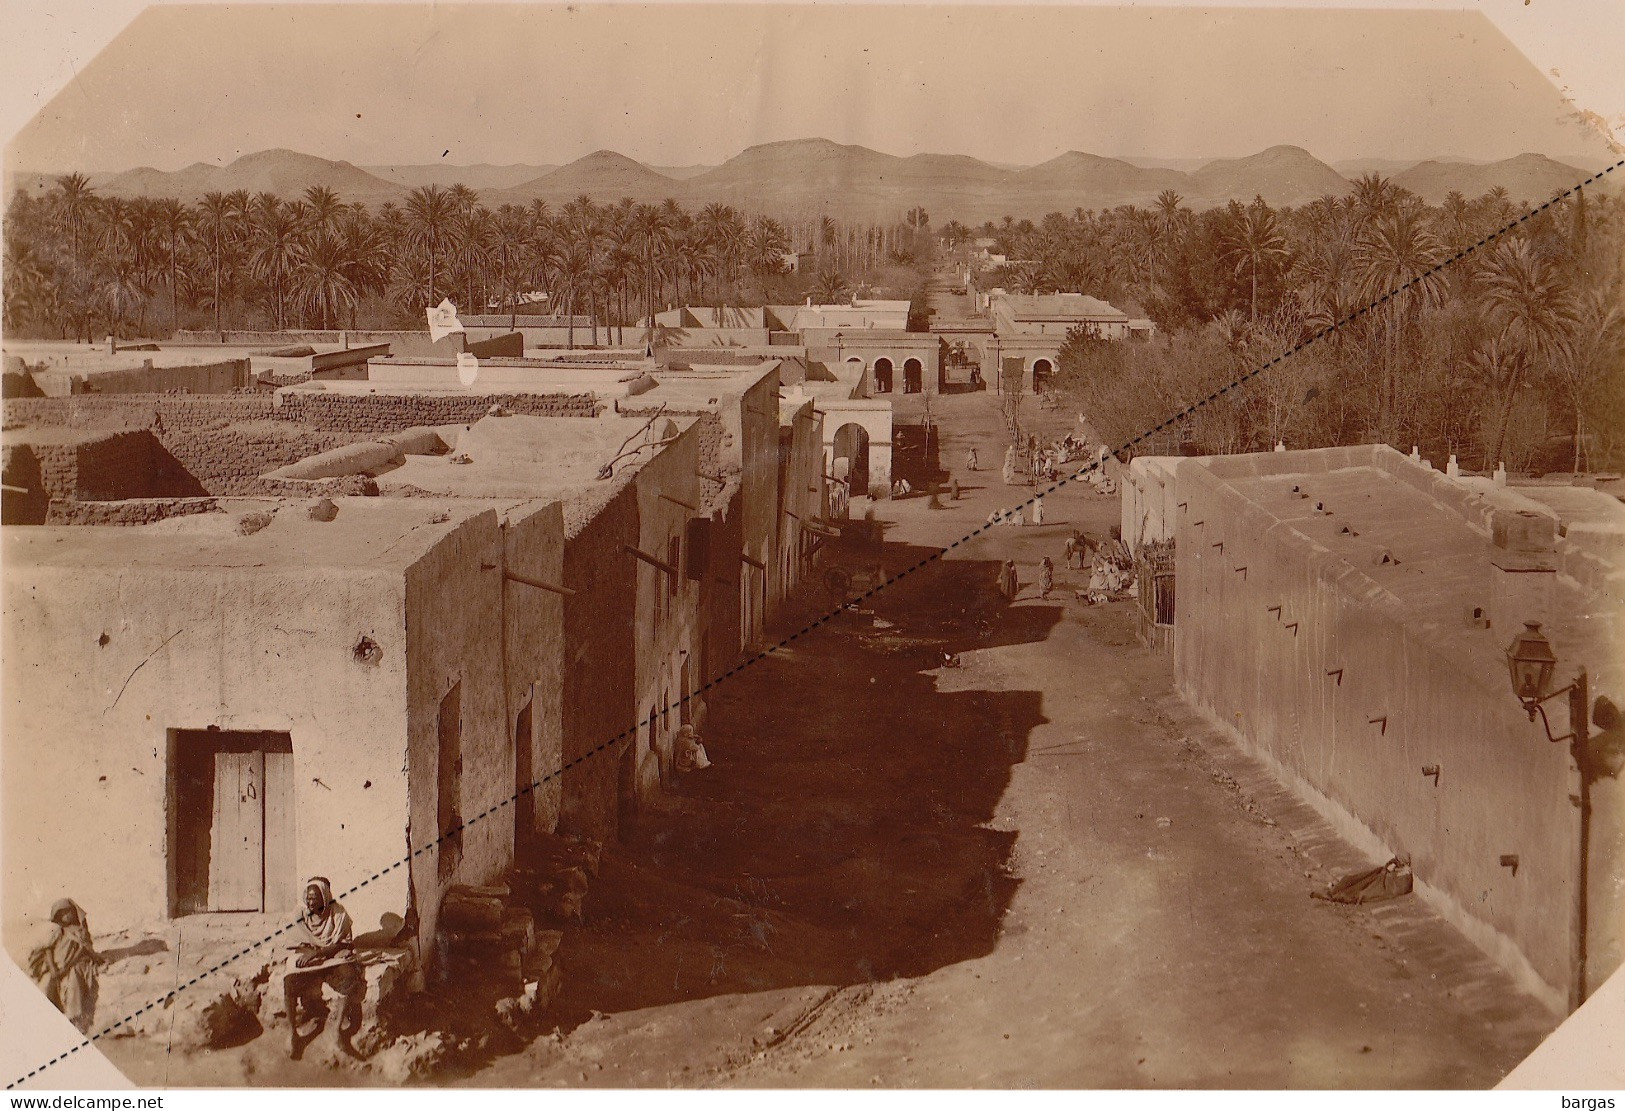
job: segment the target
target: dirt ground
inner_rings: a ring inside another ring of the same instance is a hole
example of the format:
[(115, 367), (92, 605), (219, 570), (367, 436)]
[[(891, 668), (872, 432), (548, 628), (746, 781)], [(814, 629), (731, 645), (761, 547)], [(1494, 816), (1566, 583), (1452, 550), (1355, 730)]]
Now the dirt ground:
[[(645, 811), (626, 842), (607, 848), (583, 918), (559, 952), (565, 987), (552, 1016), (559, 1030), (439, 1082), (508, 1087), (1493, 1087), (1557, 1022), (1414, 899), (1350, 908), (1308, 898), (1341, 874), (1369, 865), (1242, 754), (1204, 731), (1171, 696), (1171, 664), (1134, 641), (1132, 602), (1085, 606), (1059, 556), (1073, 527), (1101, 536), (1118, 520), (1118, 499), (1070, 488), (1047, 497), (1045, 526), (995, 529), (931, 558), (1031, 491), (1001, 483), (1002, 431), (993, 397), (964, 393), (934, 400), (943, 464), (960, 479), (962, 499), (933, 511), (924, 497), (876, 504), (892, 573), (926, 562), (852, 612), (796, 638), (712, 692), (704, 739), (714, 767), (690, 777)], [(110, 1046), (114, 1060), (163, 1084), (331, 1084), (369, 1080), (316, 1062), (288, 1063), (275, 1037), (179, 1064), (142, 1042)], [(995, 568), (1013, 558), (1025, 585), (1013, 606), (998, 596)], [(1040, 599), (1033, 584), (1043, 554), (1057, 561), (1057, 590)], [(1034, 413), (1039, 435), (1059, 434), (1071, 415)], [(963, 472), (965, 450), (974, 443), (987, 471)], [(905, 420), (919, 397), (898, 399)]]
[[(1049, 599), (1036, 597), (1036, 563), (1077, 526), (1099, 536), (1118, 520), (1118, 500), (1077, 489), (1047, 497), (1044, 527), (1000, 528), (959, 546), (870, 599), (873, 615), (849, 615), (800, 638), (714, 692), (706, 742), (716, 766), (684, 783), (610, 856), (566, 951), (565, 1030), (468, 1078), (475, 1084), (582, 1086), (1492, 1087), (1557, 1022), (1413, 899), (1383, 907), (1338, 907), (1308, 895), (1364, 861), (1236, 751), (1200, 731), (1171, 698), (1171, 664), (1136, 644), (1130, 602), (1086, 607), (1064, 568)], [(993, 474), (959, 472), (963, 501), (933, 512), (922, 497), (879, 505), (892, 570), (908, 567), (977, 527), (992, 509), (1029, 496)], [(956, 470), (973, 442), (983, 460), (998, 459), (1000, 428), (992, 399), (974, 394), (937, 399), (944, 465)], [(995, 591), (995, 567), (1014, 558), (1025, 584), (1013, 607)], [(959, 668), (941, 667), (943, 650), (960, 654)]]

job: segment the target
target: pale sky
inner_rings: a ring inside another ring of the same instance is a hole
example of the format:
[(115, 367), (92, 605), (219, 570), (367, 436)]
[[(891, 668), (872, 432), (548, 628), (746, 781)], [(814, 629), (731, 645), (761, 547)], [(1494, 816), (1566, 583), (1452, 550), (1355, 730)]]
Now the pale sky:
[[(1505, 157), (1529, 150), (1602, 165), (1609, 153), (1565, 104), (1554, 81), (1613, 124), (1625, 123), (1625, 88), (1616, 65), (1625, 32), (1625, 2), (1568, 0), (1565, 8), (1484, 0), (1471, 12), (1430, 5), (1394, 11), (1054, 5), (750, 6), (587, 4), (566, 8), (524, 4), (167, 6), (145, 10), (101, 52), (86, 11), (49, 14), (0, 0), (6, 22), (21, 29), (5, 60), (24, 60), (29, 35), (57, 46), (69, 72), (54, 72), (48, 48), (6, 86), (18, 133), (7, 158), (11, 168), (58, 172), (219, 162), (278, 146), (357, 163), (562, 163), (605, 147), (654, 164), (719, 163), (752, 143), (817, 136), (894, 153), (965, 153), (996, 162), (1035, 164), (1067, 150), (1145, 157), (1223, 157), (1291, 142), (1330, 162), (1348, 158)], [(117, 27), (119, 0), (97, 0), (102, 18)]]

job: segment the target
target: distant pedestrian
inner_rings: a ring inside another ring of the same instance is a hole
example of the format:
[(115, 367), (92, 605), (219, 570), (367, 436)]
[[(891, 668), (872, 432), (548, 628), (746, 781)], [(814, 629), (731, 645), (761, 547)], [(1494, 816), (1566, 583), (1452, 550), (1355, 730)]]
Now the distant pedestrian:
[(675, 753), (677, 770), (682, 773), (686, 773), (707, 768), (711, 766), (704, 748), (692, 724), (684, 724), (679, 730), (675, 740)]
[(1020, 586), (1015, 563), (1011, 561), (1005, 561), (1001, 569), (999, 583), (1001, 593), (1007, 601), (1013, 601), (1019, 592)]
[(950, 488), (951, 492), (951, 498), (955, 501), (960, 500), (960, 488), (957, 476), (951, 478)]
[(1043, 498), (1041, 495), (1033, 499), (1032, 508), (1032, 524), (1038, 526), (1043, 524), (1044, 511)]
[(1046, 598), (1054, 587), (1054, 567), (1050, 558), (1046, 556), (1042, 560), (1040, 566), (1039, 587), (1040, 597)]
[(95, 949), (84, 912), (72, 899), (60, 899), (51, 907), (51, 932), (49, 940), (29, 953), (29, 971), (49, 999), (82, 1034), (89, 1035), (92, 1031), (99, 988), (99, 969), (105, 962)]
[(979, 463), (976, 448), (972, 448), (968, 451), (967, 458), (967, 470), (971, 472), (977, 472)]

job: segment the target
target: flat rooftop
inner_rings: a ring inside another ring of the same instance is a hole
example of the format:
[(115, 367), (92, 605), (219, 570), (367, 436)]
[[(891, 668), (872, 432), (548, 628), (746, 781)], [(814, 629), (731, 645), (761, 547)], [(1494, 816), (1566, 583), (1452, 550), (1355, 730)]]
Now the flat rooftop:
[(1128, 322), (1127, 314), (1106, 302), (1088, 295), (1072, 293), (1039, 295), (1001, 294), (996, 299), (1015, 320), (1042, 320), (1075, 319), (1106, 320)]
[[(376, 476), (380, 489), (387, 494), (423, 494), (467, 498), (527, 499), (564, 502), (567, 528), (591, 516), (658, 453), (647, 450), (620, 460), (611, 479), (598, 478), (600, 472), (647, 421), (647, 416), (627, 417), (608, 414), (595, 418), (521, 416), (486, 417), (460, 430), (454, 451), (448, 455), (406, 455), (404, 464)], [(659, 418), (681, 430), (693, 425), (694, 418), (679, 415)]]
[[(6, 567), (102, 567), (117, 571), (145, 569), (274, 572), (316, 568), (389, 571), (404, 571), (465, 520), (496, 506), (452, 499), (331, 498), (339, 511), (334, 521), (313, 520), (307, 511), (315, 499), (220, 499), (218, 512), (173, 517), (150, 525), (46, 526), (0, 529), (0, 544)], [(244, 536), (243, 522), (260, 514), (269, 514), (269, 524)]]
[[(1472, 628), (1462, 617), (1467, 609), (1488, 604), (1492, 588), (1493, 560), (1506, 556), (1456, 508), (1432, 497), (1423, 489), (1374, 464), (1291, 471), (1291, 457), (1314, 456), (1316, 451), (1268, 453), (1279, 472), (1254, 475), (1221, 474), (1222, 481), (1293, 532), (1330, 552), (1338, 563), (1370, 581), (1401, 604), (1407, 625), (1430, 626), (1454, 644), (1456, 660), (1477, 674), (1505, 676), (1504, 649), (1516, 630)], [(1560, 656), (1608, 670), (1610, 690), (1625, 678), (1625, 620), (1620, 600), (1602, 599), (1565, 574), (1556, 575), (1555, 619), (1547, 625)], [(1380, 561), (1385, 550), (1392, 562)], [(1213, 539), (1224, 538), (1222, 526)]]
[(691, 365), (687, 371), (667, 370), (655, 373), (654, 386), (639, 393), (634, 403), (640, 411), (664, 404), (678, 412), (691, 412), (706, 409), (715, 410), (728, 403), (737, 403), (741, 395), (759, 383), (780, 364), (775, 360), (751, 364)]

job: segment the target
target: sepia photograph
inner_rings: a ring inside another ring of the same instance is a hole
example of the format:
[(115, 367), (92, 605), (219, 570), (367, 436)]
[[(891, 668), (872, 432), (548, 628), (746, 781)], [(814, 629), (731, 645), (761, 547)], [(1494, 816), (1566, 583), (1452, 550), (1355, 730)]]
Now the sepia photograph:
[(0, 1082), (39, 1091), (339, 1088), (363, 1107), (402, 1089), (1046, 1091), (1484, 1091), (1619, 1092), (1625, 1081), (1625, 77), (1625, 9), (1598, 2), (1303, 4), (133, 3), (46, 20), (6, 0), (20, 25), (5, 104), (0, 712)]

